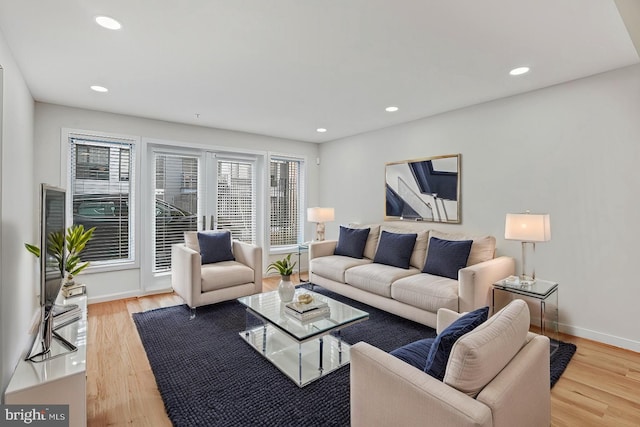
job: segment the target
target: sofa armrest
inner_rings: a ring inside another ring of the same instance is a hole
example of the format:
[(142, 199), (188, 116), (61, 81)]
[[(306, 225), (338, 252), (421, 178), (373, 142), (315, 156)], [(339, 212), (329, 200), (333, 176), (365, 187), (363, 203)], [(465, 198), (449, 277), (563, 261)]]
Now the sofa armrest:
[(323, 241), (314, 241), (309, 244), (309, 260), (320, 257), (333, 255), (337, 244), (337, 240), (327, 240)]
[(493, 422), (495, 426), (548, 426), (551, 422), (551, 397), (549, 384), (550, 366), (549, 337), (528, 333), (527, 342), (509, 363), (479, 394), (476, 399), (490, 407), (493, 415)]
[(198, 252), (186, 247), (184, 244), (174, 244), (172, 247), (171, 282), (173, 288), (179, 296), (181, 296), (190, 307), (194, 307), (198, 305), (197, 297), (201, 292), (201, 257)]
[(254, 272), (254, 282), (257, 288), (256, 292), (262, 292), (262, 280), (263, 276), (262, 265), (262, 248), (256, 245), (243, 242), (234, 239), (232, 243), (234, 256), (237, 261), (251, 268)]
[(439, 334), (447, 327), (455, 321), (465, 313), (459, 313), (449, 309), (445, 308), (439, 308), (437, 312), (436, 327), (436, 333)]
[(491, 306), (491, 291), (493, 283), (514, 274), (515, 268), (515, 260), (510, 257), (503, 256), (460, 269), (458, 273), (459, 289), (459, 303), (458, 312), (471, 311), (484, 306)]
[(491, 426), (492, 416), (488, 407), (465, 394), (452, 388), (397, 358), (379, 349), (364, 342), (359, 342), (350, 348), (351, 365), (350, 370), (351, 426), (394, 425), (404, 426), (415, 425), (462, 426)]

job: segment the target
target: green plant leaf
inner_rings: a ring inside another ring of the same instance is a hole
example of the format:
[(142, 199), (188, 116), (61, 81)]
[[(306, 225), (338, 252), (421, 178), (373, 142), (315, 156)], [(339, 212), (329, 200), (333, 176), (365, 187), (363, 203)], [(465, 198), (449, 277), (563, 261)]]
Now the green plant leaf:
[[(85, 230), (84, 226), (80, 224), (75, 224), (67, 228), (65, 235), (59, 232), (54, 232), (49, 235), (47, 239), (47, 246), (46, 250), (57, 262), (63, 276), (62, 266), (63, 262), (65, 266), (64, 270), (68, 273), (74, 275), (80, 272), (89, 266), (89, 262), (81, 262), (80, 254), (84, 249), (87, 243), (92, 237), (96, 227)], [(41, 249), (36, 246), (25, 243), (25, 248), (37, 257), (41, 257)], [(66, 254), (63, 252), (64, 242), (66, 239)]]
[(34, 255), (39, 258), (40, 256), (40, 248), (34, 245), (33, 245), (26, 243), (24, 244), (27, 250)]
[(291, 255), (293, 254), (288, 254), (284, 259), (272, 262), (267, 268), (267, 272), (273, 271), (277, 271), (280, 275), (285, 276), (292, 275), (296, 262), (291, 263)]

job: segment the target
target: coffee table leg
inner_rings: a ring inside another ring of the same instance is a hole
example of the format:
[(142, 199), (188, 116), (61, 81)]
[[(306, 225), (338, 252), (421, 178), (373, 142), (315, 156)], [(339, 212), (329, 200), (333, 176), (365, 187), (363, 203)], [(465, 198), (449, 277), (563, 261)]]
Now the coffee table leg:
[(319, 339), (319, 371), (322, 372), (323, 370), (323, 343), (324, 345), (323, 339), (321, 336)]
[(267, 334), (267, 326), (266, 322), (263, 326), (263, 337), (262, 348), (263, 354), (267, 355), (266, 354), (266, 350)]
[(341, 332), (339, 329), (336, 334), (336, 335), (338, 339), (338, 351), (339, 361), (339, 365), (342, 365), (342, 357), (343, 353), (342, 348), (342, 343)]

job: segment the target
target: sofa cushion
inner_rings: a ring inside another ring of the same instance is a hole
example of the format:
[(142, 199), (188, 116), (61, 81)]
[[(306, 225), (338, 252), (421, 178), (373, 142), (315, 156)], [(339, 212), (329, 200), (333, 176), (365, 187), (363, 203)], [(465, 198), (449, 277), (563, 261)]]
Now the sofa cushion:
[(378, 243), (380, 230), (380, 225), (375, 224), (369, 225), (365, 225), (350, 223), (349, 227), (354, 229), (369, 228), (370, 230), (365, 247), (363, 254), (363, 256), (371, 260), (375, 257), (375, 255)]
[(467, 262), (467, 266), (469, 266), (493, 259), (495, 254), (496, 240), (494, 236), (475, 236), (458, 233), (446, 233), (435, 230), (430, 230), (429, 236), (445, 240), (473, 240), (470, 253)]
[(410, 260), (410, 265), (421, 270), (424, 265), (426, 257), (429, 235), (429, 231), (413, 231), (400, 227), (396, 226), (382, 225), (380, 229), (388, 232), (401, 234), (416, 233), (417, 235), (415, 243)]
[(410, 260), (417, 237), (417, 233), (392, 233), (382, 230), (374, 259), (374, 263), (384, 264), (400, 268), (407, 269), (410, 267)]
[(345, 283), (345, 271), (353, 267), (371, 263), (371, 259), (359, 259), (338, 255), (332, 255), (315, 258), (310, 261), (310, 271), (319, 276), (341, 283)]
[(215, 263), (203, 265), (201, 269), (202, 292), (207, 292), (253, 282), (254, 280), (254, 271), (246, 265), (236, 261), (224, 261)]
[(466, 266), (473, 240), (461, 240), (457, 241), (443, 240), (432, 236), (429, 241), (428, 251), (425, 264), (422, 272), (458, 280), (458, 271)]
[(443, 380), (450, 354), (455, 343), (459, 338), (472, 331), (487, 320), (489, 307), (483, 307), (468, 313), (459, 318), (441, 332), (436, 338), (431, 348), (424, 367), (424, 371), (428, 374), (441, 381)]
[(424, 273), (420, 273), (400, 279), (392, 283), (391, 290), (391, 297), (395, 300), (434, 313), (440, 308), (447, 308), (457, 312), (459, 308), (458, 301), (458, 281), (447, 278)]
[(370, 230), (369, 228), (357, 229), (349, 228), (342, 226), (340, 226), (339, 238), (333, 254), (347, 256), (354, 258), (362, 259), (365, 247), (369, 234)]
[(428, 338), (409, 343), (390, 352), (390, 354), (419, 369), (423, 370), (427, 358), (431, 347), (436, 338)]
[(226, 230), (222, 231), (208, 231), (198, 232), (197, 236), (200, 249), (202, 264), (207, 264), (225, 261), (231, 261), (235, 260), (231, 247), (231, 233)]
[(472, 397), (476, 397), (481, 390), (502, 370), (521, 349), (525, 343), (530, 325), (530, 316), (527, 303), (519, 299), (511, 302), (504, 308), (490, 318), (472, 332), (459, 339), (452, 348), (444, 378), (445, 383)]
[(397, 280), (407, 276), (419, 273), (419, 270), (414, 268), (403, 269), (383, 264), (372, 263), (347, 269), (345, 273), (345, 282), (352, 286), (387, 298), (391, 298), (391, 284)]

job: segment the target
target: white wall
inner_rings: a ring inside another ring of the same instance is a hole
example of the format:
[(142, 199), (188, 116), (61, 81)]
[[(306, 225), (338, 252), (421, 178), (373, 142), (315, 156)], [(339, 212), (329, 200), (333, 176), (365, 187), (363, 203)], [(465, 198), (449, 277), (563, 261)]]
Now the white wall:
[[(318, 154), (318, 145), (314, 143), (307, 143), (246, 133), (222, 130), (167, 122), (43, 103), (37, 102), (35, 109), (35, 182), (45, 182), (66, 188), (61, 167), (66, 160), (61, 157), (61, 129), (66, 128), (101, 132), (139, 137), (144, 145), (145, 140), (159, 140), (216, 147), (301, 156), (307, 159), (307, 176), (308, 204), (312, 206), (318, 204), (318, 180), (319, 168), (315, 161)], [(83, 274), (82, 282), (86, 283), (90, 302), (140, 294), (140, 284), (146, 273), (137, 268), (125, 271), (106, 273)], [(310, 226), (307, 234), (309, 239), (313, 230)], [(145, 153), (147, 148), (141, 147), (139, 153)], [(145, 177), (139, 176), (144, 185)]]
[(505, 214), (509, 212), (546, 212), (551, 215), (552, 241), (538, 244), (535, 263), (538, 277), (559, 281), (560, 330), (640, 352), (640, 329), (634, 319), (640, 299), (640, 284), (635, 276), (635, 265), (640, 257), (640, 232), (638, 187), (640, 174), (640, 64), (542, 90), (479, 105), (320, 145), (320, 154), (322, 161), (320, 198), (322, 205), (336, 207), (336, 221), (327, 225), (327, 237), (336, 238), (339, 224), (354, 221), (369, 222), (382, 220), (384, 213), (384, 163), (434, 155), (462, 153), (462, 223), (448, 228), (496, 235), (499, 252), (521, 260), (520, 243), (503, 239)]
[(34, 102), (20, 72), (1, 33), (0, 35), (0, 65), (3, 69), (1, 161), (1, 192), (0, 199), (2, 226), (1, 234), (0, 301), (0, 364), (1, 372), (0, 391), (3, 395), (17, 361), (29, 343), (29, 328), (39, 305), (36, 299), (36, 259), (24, 249), (23, 243), (37, 241), (38, 187), (33, 178), (33, 118)]

